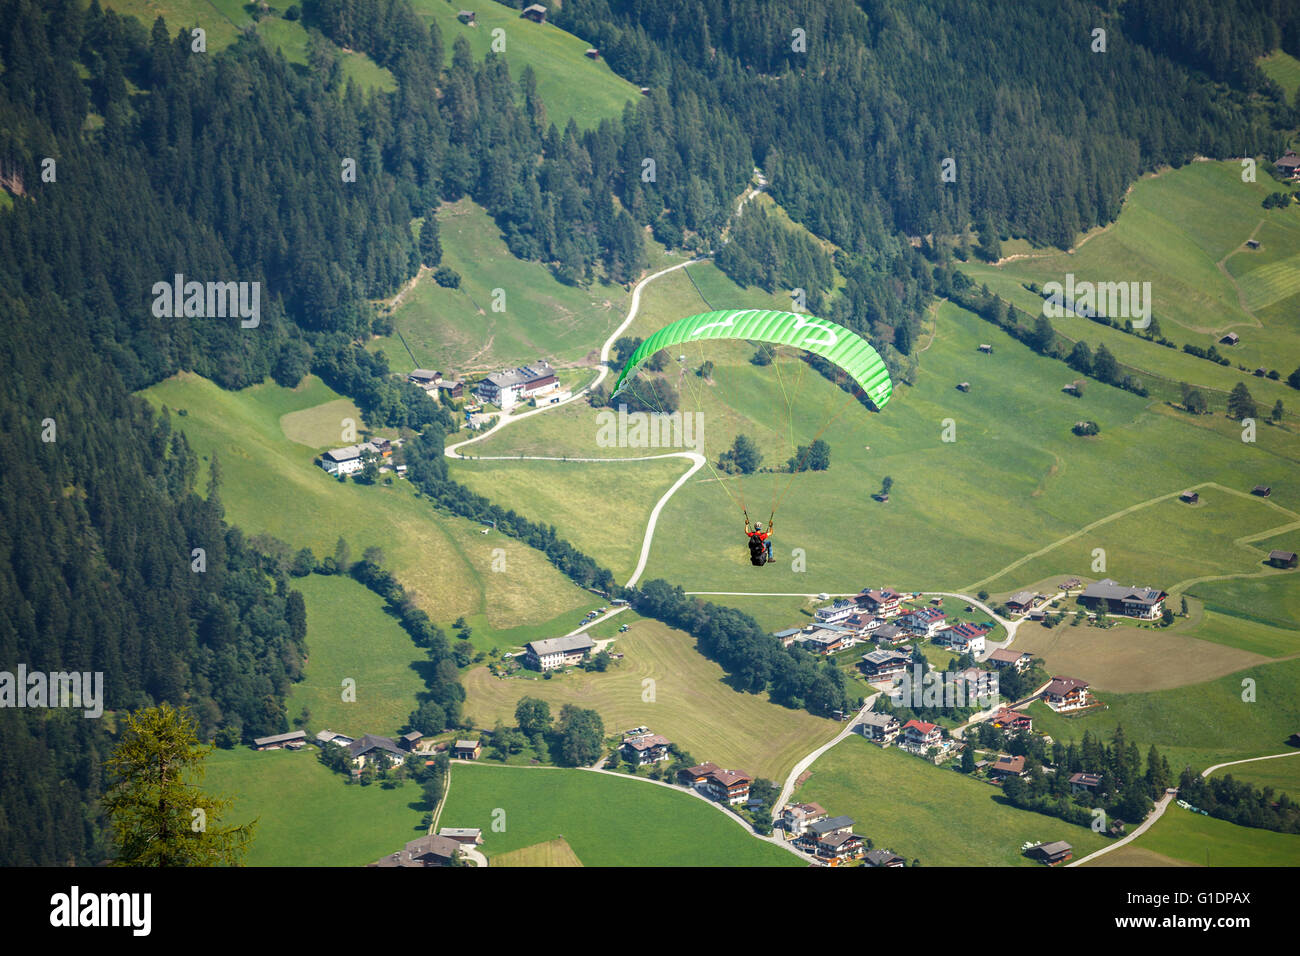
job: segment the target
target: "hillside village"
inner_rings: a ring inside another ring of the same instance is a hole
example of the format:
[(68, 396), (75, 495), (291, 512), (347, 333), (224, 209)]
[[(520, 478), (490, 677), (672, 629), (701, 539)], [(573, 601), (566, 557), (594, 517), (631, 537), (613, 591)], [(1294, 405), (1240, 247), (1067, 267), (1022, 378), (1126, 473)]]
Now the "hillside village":
[[(1043, 809), (1045, 828), (1068, 838), (1070, 824), (1119, 798), (1118, 786), (1085, 738), (1083, 750), (1036, 731), (1028, 706), (1038, 700), (1054, 713), (1068, 715), (1105, 707), (1086, 681), (1063, 674), (1045, 675), (1040, 660), (1009, 645), (1006, 625), (1050, 621), (1065, 614), (1059, 607), (1072, 600), (1090, 625), (1105, 627), (1109, 616), (1150, 622), (1162, 619), (1166, 594), (1157, 588), (1122, 586), (1109, 578), (1086, 585), (1070, 577), (1051, 595), (1025, 590), (1010, 595), (992, 612), (981, 602), (875, 586), (815, 608), (810, 623), (774, 633), (774, 639), (825, 658), (851, 661), (867, 688), (856, 714), (834, 714), (866, 742), (910, 755), (1001, 789), (1028, 807), (1036, 791), (1059, 793), (1072, 810), (1053, 826), (1049, 818), (1065, 811)], [(810, 865), (896, 867), (920, 864), (906, 855), (907, 847), (879, 847), (851, 818), (813, 802), (795, 800), (775, 806), (776, 786), (743, 769), (693, 759), (667, 737), (643, 726), (626, 731), (594, 766), (599, 772), (631, 774), (690, 792), (739, 817), (756, 834), (804, 855)], [(442, 739), (411, 730), (396, 739), (368, 733), (356, 738), (324, 729), (311, 738), (301, 730), (255, 740), (255, 749), (319, 747), (324, 761), (359, 781), (365, 773), (382, 779), (414, 758), (431, 767), (439, 753), (455, 763), (480, 761), (490, 744), (499, 760), (511, 745), (492, 734)], [(526, 671), (503, 669), (499, 676), (532, 672), (548, 677), (592, 665), (598, 644), (584, 629), (610, 609), (592, 610), (576, 633), (526, 642), (521, 654), (502, 657)], [(370, 865), (384, 867), (482, 865), (477, 847), (493, 839), (479, 830), (431, 829), (429, 833)], [(1049, 866), (1070, 860), (1074, 849), (1066, 838), (1021, 846), (1022, 855)], [(1128, 820), (1110, 820), (1106, 834), (1118, 838), (1147, 811), (1131, 800)], [(937, 671), (923, 652), (926, 647), (956, 656), (947, 671)], [(1154, 782), (1168, 781), (1168, 767), (1147, 771)]]

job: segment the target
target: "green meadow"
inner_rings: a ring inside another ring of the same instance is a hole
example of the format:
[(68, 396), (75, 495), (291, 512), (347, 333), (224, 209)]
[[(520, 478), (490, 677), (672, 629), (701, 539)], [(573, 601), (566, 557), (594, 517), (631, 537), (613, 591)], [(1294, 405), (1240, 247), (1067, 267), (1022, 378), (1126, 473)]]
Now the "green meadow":
[[(682, 408), (704, 414), (704, 452), (713, 464), (740, 431), (757, 440), (765, 466), (781, 464), (831, 420), (821, 435), (831, 446), (831, 468), (821, 473), (726, 476), (704, 469), (674, 495), (662, 514), (646, 577), (664, 576), (692, 591), (853, 592), (868, 583), (926, 590), (1008, 590), (1056, 575), (1090, 573), (1097, 547), (1105, 550), (1106, 575), (1159, 586), (1262, 571), (1259, 545), (1242, 538), (1266, 537), (1294, 521), (1295, 492), (1285, 484), (1295, 467), (1272, 444), (1274, 431), (1265, 429), (1254, 446), (1210, 430), (1189, 428), (1148, 400), (1091, 382), (1080, 400), (1059, 391), (1073, 375), (966, 311), (945, 302), (916, 387), (900, 386), (883, 414), (869, 412), (808, 371), (800, 381), (787, 360), (762, 369), (749, 363), (750, 350), (714, 353), (713, 385), (692, 374), (695, 356), (671, 380), (681, 383)], [(526, 453), (542, 447), (530, 433), (541, 427), (552, 453), (579, 455), (592, 446), (594, 411), (576, 407), (519, 423), (478, 447), (484, 454)], [(776, 563), (759, 570), (749, 565), (739, 533), (741, 502), (758, 518), (777, 501)], [(581, 534), (586, 505), (576, 499), (532, 512), (566, 535)], [(1179, 491), (1207, 483), (1204, 506), (1188, 509), (1175, 500)], [(1100, 436), (1083, 440), (1070, 432), (1074, 422), (1086, 417), (1102, 425)], [(895, 480), (887, 505), (871, 499), (887, 474)], [(1274, 485), (1268, 502), (1244, 494), (1257, 482)], [(673, 529), (690, 529), (690, 547), (684, 549)], [(658, 297), (658, 282), (645, 293), (650, 308)], [(979, 354), (979, 343), (994, 344), (994, 355)], [(972, 383), (970, 393), (955, 390), (961, 380)], [(800, 397), (785, 404), (795, 381)], [(800, 572), (794, 548), (803, 549)]]
[(420, 825), (427, 811), (419, 788), (411, 783), (387, 791), (378, 785), (350, 785), (318, 762), (315, 747), (296, 752), (285, 750), (258, 752), (243, 748), (215, 750), (207, 757), (202, 789), (211, 794), (232, 798), (233, 805), (222, 818), (221, 823), (245, 823), (257, 818), (258, 824), (245, 863), (251, 866), (363, 866), (397, 850), (428, 831)]
[[(546, 700), (555, 714), (566, 704), (598, 710), (609, 733), (644, 724), (687, 750), (698, 761), (709, 761), (781, 782), (799, 759), (834, 736), (841, 726), (832, 721), (771, 703), (765, 694), (739, 693), (730, 687), (720, 666), (698, 653), (691, 635), (626, 611), (591, 633), (594, 639), (615, 638), (609, 651), (625, 655), (604, 673), (575, 670), (548, 680), (527, 669), (508, 679), (493, 677), (486, 667), (473, 668), (462, 678), (467, 694), (465, 712), (472, 715), (477, 726), (491, 728), (498, 720), (513, 726), (515, 706), (525, 696)], [(630, 624), (628, 632), (616, 634), (620, 624)]]
[[(560, 284), (543, 264), (513, 258), (498, 229), (482, 207), (467, 198), (441, 207), (437, 215), (444, 254), (441, 262), (461, 274), (459, 289), (442, 288), (426, 272), (392, 314), (397, 334), (371, 340), (370, 349), (385, 351), (394, 369), (429, 368), (460, 373), (492, 370), (542, 358), (558, 364), (596, 363), (601, 343), (625, 318), (628, 295), (621, 285), (597, 282), (586, 288)], [(564, 387), (582, 387), (593, 373), (582, 370), (561, 374)]]
[[(391, 736), (402, 730), (425, 685), (419, 670), (428, 664), (423, 650), (415, 646), (395, 617), (385, 612), (383, 600), (350, 577), (311, 575), (295, 580), (292, 586), (303, 594), (307, 613), (307, 660), (302, 681), (293, 685), (286, 703), (287, 714), (296, 719), (305, 707), (311, 715), (307, 725), (313, 732), (328, 729), (356, 738), (367, 732)], [(345, 680), (354, 681), (355, 700), (342, 699)]]
[[(340, 536), (347, 540), (354, 560), (370, 545), (382, 548), (386, 563), (421, 607), (444, 626), (463, 614), (485, 633), (474, 635), (486, 645), (511, 646), (559, 626), (597, 604), (593, 596), (574, 586), (535, 549), (498, 533), (481, 534), (482, 528), (467, 520), (437, 513), (407, 481), (365, 486), (332, 478), (312, 462), (316, 453), (343, 442), (328, 435), (330, 417), (345, 409), (338, 395), (313, 376), (292, 391), (268, 382), (233, 393), (191, 373), (181, 373), (142, 392), (151, 403), (171, 408), (173, 426), (184, 431), (201, 460), (198, 487), (205, 488), (213, 452), (220, 460), (222, 500), (228, 520), (250, 533), (272, 533), (295, 549), (310, 546), (319, 559), (332, 554)], [(313, 449), (286, 436), (284, 421), (297, 438), (330, 438)], [(312, 411), (325, 404), (334, 410), (324, 414)], [(358, 418), (359, 437), (366, 434)]]
[(1004, 802), (1000, 789), (893, 748), (882, 749), (855, 734), (831, 749), (812, 765), (810, 778), (795, 792), (794, 800), (818, 802), (829, 814), (853, 816), (857, 833), (872, 840), (876, 848), (886, 849), (929, 866), (1038, 866), (1019, 849), (1026, 842), (1069, 842), (1077, 859), (1111, 842), (1088, 829), (1056, 818), (1015, 808)]
[(513, 462), (507, 461), (449, 462), (451, 477), (494, 501), (519, 502), (517, 506), (525, 515), (544, 514), (572, 506), (576, 498), (585, 520), (566, 537), (583, 552), (596, 556), (623, 582), (633, 572), (641, 551), (646, 524), (655, 502), (691, 464), (685, 459), (615, 463)]
[(591, 60), (584, 55), (591, 44), (548, 23), (538, 24), (522, 18), (518, 9), (490, 0), (473, 3), (477, 26), (462, 24), (457, 18), (458, 6), (445, 0), (411, 0), (414, 11), (428, 22), (438, 23), (449, 63), (455, 38), (465, 36), (476, 58), (481, 60), (493, 48), (494, 34), (498, 29), (506, 48), (494, 51), (508, 62), (512, 77), (517, 80), (527, 65), (532, 67), (537, 77), (537, 88), (546, 106), (547, 120), (562, 130), (571, 118), (582, 128), (595, 127), (601, 120), (619, 118), (627, 102), (639, 98), (639, 88), (615, 74), (603, 59)]
[[(1117, 222), (1080, 243), (1073, 252), (1042, 251), (995, 266), (966, 262), (961, 270), (1033, 316), (1042, 312), (1042, 298), (1023, 287), (1027, 283), (1063, 282), (1069, 272), (1079, 281), (1150, 281), (1154, 315), (1164, 335), (1180, 347), (1175, 351), (1071, 314), (1052, 320), (1056, 330), (1071, 339), (1105, 344), (1120, 362), (1133, 367), (1158, 397), (1177, 400), (1177, 382), (1186, 381), (1211, 390), (1211, 406), (1222, 411), (1226, 394), (1237, 382), (1245, 382), (1265, 414), (1280, 397), (1289, 408), (1288, 422), (1295, 423), (1296, 393), (1283, 382), (1253, 377), (1254, 368), (1276, 369), (1283, 379), (1300, 364), (1300, 218), (1300, 209), (1263, 210), (1261, 200), (1281, 187), (1261, 169), (1255, 183), (1242, 183), (1240, 162), (1198, 162), (1142, 178), (1134, 185)], [(1233, 364), (1227, 368), (1180, 352), (1184, 342), (1207, 348), (1230, 330), (1241, 336), (1240, 345), (1218, 347)], [(1261, 243), (1254, 251), (1244, 244), (1253, 238)]]
[(480, 849), (490, 858), (563, 837), (584, 866), (807, 866), (793, 854), (752, 837), (747, 829), (696, 797), (656, 785), (578, 769), (524, 768), (458, 764), (452, 768), (450, 787), (438, 826), (477, 827), (483, 830), (484, 842)]

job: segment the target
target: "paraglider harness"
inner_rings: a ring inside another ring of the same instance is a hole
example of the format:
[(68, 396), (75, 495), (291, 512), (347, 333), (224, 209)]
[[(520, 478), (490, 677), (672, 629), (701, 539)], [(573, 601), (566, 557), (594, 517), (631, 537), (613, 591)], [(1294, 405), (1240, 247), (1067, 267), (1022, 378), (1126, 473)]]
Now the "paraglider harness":
[(751, 563), (755, 566), (761, 566), (774, 560), (771, 553), (772, 520), (770, 517), (766, 532), (759, 530), (757, 524), (751, 532), (750, 521), (747, 511), (743, 509), (745, 518), (745, 527), (748, 541)]

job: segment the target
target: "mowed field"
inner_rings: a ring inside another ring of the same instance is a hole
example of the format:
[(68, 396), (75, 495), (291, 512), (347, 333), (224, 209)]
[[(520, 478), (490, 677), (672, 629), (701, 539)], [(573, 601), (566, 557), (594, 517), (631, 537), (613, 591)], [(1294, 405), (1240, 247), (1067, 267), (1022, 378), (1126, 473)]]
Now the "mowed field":
[[(625, 317), (629, 296), (622, 286), (598, 281), (585, 288), (560, 284), (542, 264), (515, 259), (509, 252), (499, 230), (481, 206), (466, 198), (440, 208), (437, 214), (444, 264), (461, 274), (461, 285), (455, 289), (440, 287), (427, 270), (392, 315), (398, 334), (371, 340), (369, 349), (385, 351), (394, 369), (430, 368), (462, 374), (492, 370), (544, 358), (560, 366), (586, 361), (594, 365), (602, 342)], [(565, 388), (586, 385), (595, 370), (562, 373), (561, 380)], [(494, 302), (504, 304), (504, 311), (494, 311)]]
[(315, 747), (296, 752), (286, 750), (258, 752), (241, 747), (231, 750), (214, 750), (206, 760), (207, 773), (200, 785), (209, 793), (235, 800), (221, 823), (244, 823), (258, 818), (254, 841), (244, 862), (251, 866), (365, 866), (427, 832), (420, 824), (426, 811), (419, 787), (410, 783), (388, 791), (379, 786), (349, 785), (318, 762)]
[(833, 814), (845, 814), (856, 819), (855, 832), (872, 839), (876, 848), (886, 849), (929, 866), (1040, 866), (1023, 855), (1020, 846), (1027, 841), (1067, 841), (1073, 846), (1076, 859), (1111, 842), (1088, 829), (1002, 803), (1000, 789), (892, 748), (882, 750), (855, 733), (814, 762), (809, 779), (795, 792), (794, 800), (816, 802)]
[(834, 736), (840, 726), (832, 721), (770, 703), (765, 696), (737, 692), (725, 683), (723, 669), (696, 651), (694, 638), (654, 620), (638, 618), (626, 611), (614, 620), (632, 625), (627, 633), (618, 635), (610, 651), (626, 655), (604, 673), (578, 671), (549, 680), (537, 679), (532, 671), (522, 671), (523, 679), (493, 677), (484, 666), (470, 670), (463, 679), (467, 694), (465, 709), (480, 727), (491, 727), (499, 720), (513, 726), (516, 703), (525, 695), (546, 700), (555, 714), (566, 703), (597, 710), (608, 733), (644, 724), (690, 752), (692, 757), (780, 782), (799, 759)]
[(549, 24), (538, 24), (521, 18), (519, 10), (491, 0), (483, 0), (472, 7), (476, 15), (477, 26), (462, 25), (457, 18), (458, 5), (440, 0), (412, 0), (412, 7), (426, 22), (437, 22), (443, 39), (446, 58), (449, 63), (455, 38), (466, 37), (476, 58), (481, 60), (492, 47), (495, 31), (504, 30), (505, 49), (496, 51), (509, 65), (512, 78), (518, 79), (526, 66), (531, 66), (536, 74), (538, 91), (545, 103), (548, 120), (562, 130), (571, 118), (582, 128), (593, 128), (603, 119), (615, 119), (621, 116), (625, 103), (640, 97), (638, 87), (615, 74), (604, 61), (587, 58), (584, 53), (592, 44)]
[(532, 846), (501, 854), (490, 861), (493, 867), (579, 867), (583, 865), (568, 843), (562, 837)]
[(1176, 775), (1187, 765), (1199, 770), (1223, 762), (1285, 752), (1289, 738), (1300, 725), (1300, 659), (1261, 664), (1209, 681), (1173, 689), (1131, 693), (1099, 692), (1106, 709), (1070, 718), (1055, 714), (1039, 701), (1027, 710), (1034, 718), (1034, 729), (1064, 742), (1081, 741), (1086, 730), (1109, 741), (1117, 726), (1122, 726), (1127, 739), (1138, 744), (1144, 757), (1149, 746), (1154, 743), (1167, 758)]
[[(323, 439), (335, 411), (322, 415), (310, 411), (324, 405), (337, 411), (339, 396), (313, 376), (293, 391), (268, 383), (232, 393), (192, 374), (182, 373), (142, 392), (154, 405), (171, 407), (173, 427), (183, 430), (201, 459), (198, 487), (205, 489), (211, 454), (218, 453), (222, 478), (221, 497), (227, 519), (250, 534), (270, 533), (296, 548), (311, 547), (318, 558), (332, 554), (340, 535), (348, 541), (354, 561), (371, 545), (384, 550), (386, 564), (433, 619), (445, 626), (462, 614), (484, 632), (475, 638), (508, 647), (540, 636), (574, 618), (599, 602), (563, 577), (537, 550), (498, 533), (480, 534), (481, 528), (466, 520), (436, 513), (407, 481), (365, 486), (336, 480), (311, 463), (315, 453), (339, 443), (336, 437), (314, 449), (288, 439), (282, 422), (287, 415), (291, 432), (303, 438), (307, 431)], [(494, 557), (504, 560), (505, 572), (493, 572)]]
[[(395, 737), (417, 705), (416, 696), (426, 686), (418, 670), (428, 664), (424, 651), (416, 646), (394, 617), (385, 612), (383, 600), (350, 577), (311, 575), (293, 581), (293, 588), (302, 592), (306, 604), (308, 657), (303, 680), (293, 685), (285, 707), (290, 717), (295, 719), (305, 707), (310, 711), (309, 727), (314, 731), (329, 729), (358, 739), (365, 732)], [(343, 681), (353, 680), (356, 700), (343, 701)]]
[(1120, 625), (1107, 629), (1064, 623), (1051, 629), (1027, 623), (1018, 630), (1014, 647), (1044, 658), (1049, 671), (1086, 679), (1099, 690), (1127, 692), (1173, 688), (1210, 680), (1279, 658), (1300, 654), (1300, 633), (1209, 611), (1178, 620), (1169, 629)]
[[(651, 510), (663, 493), (691, 466), (687, 459), (658, 460), (603, 464), (550, 462), (516, 462), (504, 461), (448, 462), (451, 477), (494, 501), (508, 501), (525, 515), (546, 514), (570, 506), (576, 498), (586, 517), (566, 538), (583, 552), (597, 558), (621, 583), (629, 578), (637, 563)], [(462, 453), (473, 454), (473, 445)]]
[(1300, 836), (1241, 826), (1171, 805), (1153, 826), (1134, 841), (1086, 865), (1095, 866), (1195, 865), (1221, 867), (1292, 867), (1300, 865)]
[[(1284, 383), (1252, 376), (1254, 368), (1277, 369), (1283, 380), (1300, 362), (1300, 209), (1263, 210), (1261, 202), (1269, 193), (1283, 189), (1261, 167), (1255, 183), (1242, 183), (1240, 162), (1198, 162), (1142, 178), (1133, 187), (1117, 222), (1080, 243), (1072, 254), (1047, 249), (997, 266), (965, 262), (962, 270), (1032, 316), (1042, 313), (1042, 299), (1023, 287), (1023, 283), (1063, 282), (1070, 272), (1078, 282), (1150, 282), (1153, 311), (1164, 335), (1180, 347), (1187, 342), (1207, 349), (1229, 330), (1240, 334), (1240, 345), (1219, 347), (1233, 365), (1225, 368), (1072, 314), (1052, 320), (1056, 331), (1074, 340), (1085, 339), (1093, 349), (1101, 342), (1123, 363), (1163, 377), (1168, 383), (1148, 382), (1155, 395), (1172, 390), (1183, 380), (1218, 392), (1207, 395), (1212, 407), (1222, 411), (1227, 392), (1238, 382), (1245, 382), (1266, 413), (1280, 397), (1289, 408), (1288, 423), (1295, 426), (1296, 393)], [(1258, 250), (1244, 246), (1252, 238), (1260, 242)]]
[(452, 767), (450, 787), (438, 826), (477, 827), (483, 830), (484, 842), (480, 848), (494, 866), (498, 856), (563, 838), (579, 861), (588, 866), (807, 866), (791, 853), (753, 838), (736, 818), (685, 792), (623, 777), (576, 769), (505, 767), (458, 763)]

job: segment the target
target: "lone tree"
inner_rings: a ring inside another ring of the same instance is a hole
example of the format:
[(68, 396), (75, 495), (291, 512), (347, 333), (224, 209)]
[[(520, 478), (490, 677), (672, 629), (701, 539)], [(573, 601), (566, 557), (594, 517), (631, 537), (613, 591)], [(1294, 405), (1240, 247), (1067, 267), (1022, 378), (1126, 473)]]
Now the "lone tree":
[(1229, 417), (1239, 421), (1245, 418), (1256, 418), (1257, 409), (1255, 401), (1244, 383), (1239, 381), (1231, 391), (1228, 399), (1227, 408)]
[(442, 256), (442, 249), (440, 241), (438, 225), (434, 213), (431, 209), (426, 215), (420, 230), (419, 241), (419, 251), (422, 263), (430, 267), (435, 267), (440, 264)]
[(748, 435), (740, 434), (736, 438), (731, 449), (720, 456), (720, 463), (725, 467), (732, 466), (744, 474), (750, 474), (756, 471), (761, 463), (762, 456), (755, 442)]
[(204, 760), (213, 747), (201, 745), (195, 730), (197, 722), (185, 708), (178, 711), (167, 703), (127, 715), (124, 735), (107, 762), (115, 781), (104, 799), (104, 807), (111, 819), (117, 851), (114, 866), (188, 866), (241, 865), (257, 821), (237, 826), (216, 826), (219, 817), (233, 801), (210, 796), (194, 783), (204, 775)]

